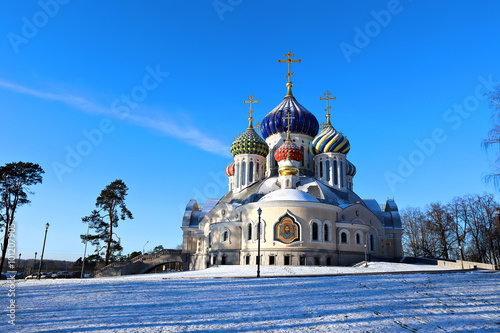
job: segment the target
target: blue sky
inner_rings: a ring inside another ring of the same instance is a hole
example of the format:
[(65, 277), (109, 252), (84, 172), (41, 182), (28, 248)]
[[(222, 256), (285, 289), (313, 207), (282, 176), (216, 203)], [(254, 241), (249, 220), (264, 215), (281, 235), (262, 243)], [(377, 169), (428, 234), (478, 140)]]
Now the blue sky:
[(381, 203), (393, 196), (400, 207), (422, 206), (434, 201), (448, 202), (453, 196), (494, 191), (481, 177), (489, 171), (492, 159), (479, 146), (491, 126), (491, 110), (483, 96), (500, 78), (499, 53), (496, 32), (500, 31), (498, 2), (432, 1), (316, 1), (306, 4), (302, 1), (94, 1), (42, 0), (38, 2), (1, 2), (0, 9), (0, 94), (2, 119), (0, 164), (21, 160), (38, 163), (45, 169), (43, 184), (33, 187), (32, 205), (18, 209), (16, 246), (24, 259), (33, 258), (35, 251), (41, 252), (45, 222), (50, 222), (45, 258), (76, 260), (84, 252), (78, 236), (87, 230), (80, 218), (90, 213), (101, 190), (114, 179), (121, 179), (130, 187), (127, 202), (135, 220), (121, 222), (117, 232), (127, 253), (161, 244), (170, 249), (182, 242), (180, 225), (184, 207), (190, 198), (220, 198), (227, 190), (227, 177), (222, 173), (231, 160), (229, 148), (235, 136), (246, 129), (248, 105), (242, 103), (251, 93), (261, 102), (254, 105), (256, 120), (261, 120), (286, 94), (286, 65), (277, 63), (290, 49), (302, 62), (293, 66), (294, 96), (323, 122), (325, 103), (319, 99), (328, 88), (337, 98), (332, 104), (332, 124), (347, 135), (351, 143), (349, 158), (358, 168), (353, 187), (362, 198), (375, 198)]

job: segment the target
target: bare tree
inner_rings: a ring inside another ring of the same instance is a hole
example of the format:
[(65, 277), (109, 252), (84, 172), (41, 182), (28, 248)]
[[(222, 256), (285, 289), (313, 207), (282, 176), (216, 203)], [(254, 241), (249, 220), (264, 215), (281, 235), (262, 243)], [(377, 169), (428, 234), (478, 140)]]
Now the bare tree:
[(438, 247), (438, 251), (437, 256), (442, 258), (449, 259), (449, 253), (451, 246), (453, 242), (453, 235), (451, 226), (452, 224), (452, 220), (450, 216), (447, 212), (445, 207), (439, 202), (435, 202), (437, 203), (432, 203), (427, 207), (426, 212), (427, 217), (426, 224), (427, 227), (431, 232), (436, 240)]

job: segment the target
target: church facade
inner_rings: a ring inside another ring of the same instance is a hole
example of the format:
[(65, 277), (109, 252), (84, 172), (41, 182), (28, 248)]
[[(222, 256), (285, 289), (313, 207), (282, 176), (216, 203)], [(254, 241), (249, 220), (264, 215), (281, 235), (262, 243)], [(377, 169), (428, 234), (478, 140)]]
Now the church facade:
[(215, 265), (256, 265), (259, 259), (261, 265), (350, 265), (363, 261), (366, 254), (370, 259), (395, 260), (402, 257), (401, 233), (402, 228), (397, 205), (392, 199), (380, 206), (374, 199), (363, 200), (353, 191), (353, 180), (357, 168), (347, 158), (351, 146), (346, 137), (331, 125), (329, 100), (334, 99), (328, 91), (320, 98), (327, 101), (326, 120), (321, 129), (315, 116), (293, 97), (290, 64), (299, 61), (289, 52), (286, 60), (278, 61), (288, 63), (287, 93), (282, 102), (266, 115), (258, 128), (260, 135), (254, 130), (252, 114), (253, 96), (249, 96), (250, 114), (248, 127), (244, 133), (237, 137), (231, 146), (233, 161), (225, 168), (228, 179), (228, 192), (221, 199), (209, 199), (203, 205), (192, 198), (188, 203), (182, 220), (183, 240), (183, 251), (188, 259), (184, 269), (202, 269)]

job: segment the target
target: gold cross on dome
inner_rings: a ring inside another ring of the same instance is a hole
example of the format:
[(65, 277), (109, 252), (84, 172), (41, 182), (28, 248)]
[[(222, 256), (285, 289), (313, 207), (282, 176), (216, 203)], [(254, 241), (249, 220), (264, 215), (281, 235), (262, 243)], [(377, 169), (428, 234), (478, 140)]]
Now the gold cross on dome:
[(295, 117), (291, 116), (290, 110), (287, 111), (287, 116), (282, 119), (284, 119), (288, 121), (287, 124), (287, 132), (290, 132), (291, 122), (292, 119), (295, 119)]
[(237, 133), (239, 134), (235, 137), (233, 138), (236, 139), (240, 136), (241, 136), (241, 133)]
[(252, 94), (248, 97), (249, 101), (243, 101), (243, 103), (249, 103), (250, 105), (250, 111), (247, 113), (251, 116), (249, 117), (252, 117), (252, 114), (254, 111), (252, 107), (253, 102), (254, 103), (258, 103), (261, 101), (255, 100), (253, 99), (255, 98)]
[(257, 129), (259, 136), (260, 134), (260, 124), (262, 123), (258, 122), (256, 123), (256, 127), (253, 128), (256, 129)]
[(290, 50), (287, 55), (286, 53), (285, 56), (286, 57), (289, 59), (282, 60), (278, 60), (279, 63), (284, 63), (284, 62), (288, 63), (288, 74), (284, 77), (288, 78), (288, 82), (291, 82), (291, 75), (295, 74), (293, 73), (295, 72), (291, 72), (291, 63), (293, 62), (297, 62), (297, 63), (301, 62), (301, 59), (297, 59), (293, 60), (290, 58), (295, 56), (293, 53), (292, 55)]
[(320, 124), (320, 128), (323, 129), (325, 129), (327, 127), (327, 123), (323, 122)]
[(327, 104), (327, 108), (325, 110), (327, 113), (326, 117), (327, 121), (327, 125), (330, 125), (330, 115), (329, 111), (331, 108), (331, 106), (329, 106), (329, 100), (331, 99), (336, 100), (336, 96), (330, 97), (331, 93), (328, 90), (323, 94), (327, 97), (321, 97), (318, 99), (322, 100), (326, 100)]

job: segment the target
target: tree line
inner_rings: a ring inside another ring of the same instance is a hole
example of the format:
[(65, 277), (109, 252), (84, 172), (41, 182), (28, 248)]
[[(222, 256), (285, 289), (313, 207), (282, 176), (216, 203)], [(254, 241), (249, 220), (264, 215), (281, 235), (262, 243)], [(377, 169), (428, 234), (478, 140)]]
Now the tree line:
[(500, 258), (500, 208), (499, 203), (495, 201), (493, 194), (473, 195), (469, 194), (461, 197), (455, 197), (448, 203), (432, 202), (423, 209), (416, 207), (409, 207), (401, 211), (401, 216), (403, 227), (403, 248), (405, 256), (454, 259), (487, 263), (498, 265)]

